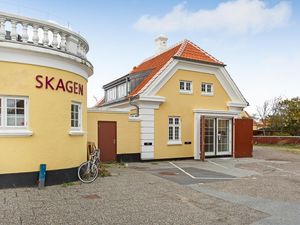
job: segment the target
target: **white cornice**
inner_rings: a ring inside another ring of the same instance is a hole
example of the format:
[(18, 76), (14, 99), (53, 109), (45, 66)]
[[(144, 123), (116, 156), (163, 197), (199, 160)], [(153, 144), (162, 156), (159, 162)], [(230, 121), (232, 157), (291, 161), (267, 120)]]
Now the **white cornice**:
[(0, 42), (0, 61), (11, 62), (26, 64), (36, 65), (40, 66), (44, 66), (67, 71), (80, 75), (86, 79), (93, 74), (93, 66), (87, 61), (75, 56), (68, 54), (39, 47), (6, 42)]
[(110, 113), (128, 114), (129, 112), (129, 110), (122, 109), (118, 109), (108, 108), (101, 107), (99, 108), (88, 108), (88, 112), (95, 112)]

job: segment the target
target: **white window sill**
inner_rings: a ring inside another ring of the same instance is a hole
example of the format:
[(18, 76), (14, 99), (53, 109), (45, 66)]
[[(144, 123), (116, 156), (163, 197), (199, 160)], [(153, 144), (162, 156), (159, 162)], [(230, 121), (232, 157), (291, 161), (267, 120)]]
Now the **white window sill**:
[(8, 137), (16, 137), (21, 136), (19, 137), (26, 136), (24, 137), (28, 136), (32, 136), (33, 134), (33, 132), (29, 130), (25, 129), (7, 129), (3, 130), (0, 130), (0, 138), (1, 136)]
[(70, 130), (69, 133), (70, 136), (81, 136), (85, 135), (86, 132), (81, 130)]
[(181, 140), (178, 140), (174, 141), (168, 141), (168, 143), (166, 144), (171, 145), (182, 145), (182, 144)]
[(183, 90), (179, 91), (180, 94), (184, 94), (191, 95), (194, 93), (191, 91), (184, 91)]
[(214, 93), (206, 93), (202, 92), (201, 95), (204, 96), (214, 96)]

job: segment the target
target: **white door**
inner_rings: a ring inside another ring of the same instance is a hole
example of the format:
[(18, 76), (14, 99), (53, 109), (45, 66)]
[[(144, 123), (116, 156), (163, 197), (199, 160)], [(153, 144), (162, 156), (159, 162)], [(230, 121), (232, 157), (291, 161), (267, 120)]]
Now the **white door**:
[(230, 155), (232, 151), (231, 149), (232, 131), (231, 133), (232, 127), (232, 120), (230, 119), (225, 119), (217, 118), (217, 122), (216, 129), (217, 130), (216, 135), (216, 155)]

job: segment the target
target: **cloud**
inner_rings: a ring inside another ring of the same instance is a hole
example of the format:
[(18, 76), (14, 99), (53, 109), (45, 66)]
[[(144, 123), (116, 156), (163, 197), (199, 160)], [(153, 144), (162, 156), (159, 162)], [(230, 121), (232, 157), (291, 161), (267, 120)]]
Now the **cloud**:
[(290, 4), (288, 2), (282, 1), (272, 6), (268, 6), (266, 2), (261, 0), (235, 0), (221, 3), (214, 9), (208, 10), (199, 9), (198, 11), (191, 11), (185, 8), (185, 4), (180, 4), (176, 6), (169, 12), (163, 16), (158, 16), (144, 15), (138, 19), (138, 21), (134, 24), (134, 28), (141, 31), (157, 33), (158, 32), (185, 31), (224, 31), (233, 34), (255, 33), (272, 30), (272, 29), (284, 26), (289, 22), (292, 12)]

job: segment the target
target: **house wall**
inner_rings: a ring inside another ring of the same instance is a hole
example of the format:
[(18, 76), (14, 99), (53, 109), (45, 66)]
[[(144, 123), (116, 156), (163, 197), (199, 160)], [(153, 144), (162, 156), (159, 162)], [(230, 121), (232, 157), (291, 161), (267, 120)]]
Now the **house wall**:
[[(155, 117), (154, 125), (155, 129), (154, 136), (155, 143), (154, 144), (154, 158), (157, 159), (169, 158), (194, 157), (194, 116), (193, 109), (225, 110), (228, 110), (227, 102), (231, 100), (226, 92), (218, 80), (215, 75), (182, 70), (178, 70), (166, 84), (160, 89), (156, 95), (165, 97), (166, 101), (160, 105), (158, 109), (155, 110)], [(181, 138), (182, 144), (178, 145), (168, 145), (168, 116), (180, 116), (181, 120)], [(183, 94), (179, 93), (179, 80), (193, 81), (193, 94)], [(213, 83), (214, 87), (214, 96), (201, 96), (201, 82)], [(184, 144), (184, 142), (191, 142), (191, 144)]]
[[(86, 131), (87, 116), (86, 109), (87, 108), (86, 87), (87, 81), (83, 77), (73, 73), (57, 69), (40, 66), (0, 61), (0, 96), (24, 96), (28, 97), (29, 117), (28, 129), (33, 132), (32, 136), (6, 136), (0, 135), (0, 175), (18, 173), (38, 171), (41, 163), (47, 164), (47, 171), (52, 170), (58, 170), (72, 168), (77, 168), (86, 158), (86, 134), (79, 136), (70, 136), (71, 104), (72, 100), (82, 104), (82, 130)], [(65, 82), (69, 80), (83, 85), (83, 95), (76, 94), (61, 90), (53, 90), (44, 88), (37, 88), (36, 75), (40, 75), (54, 77), (55, 84), (60, 78)], [(3, 132), (3, 128), (0, 128)]]
[(88, 124), (87, 126), (88, 136), (87, 140), (90, 142), (94, 142), (97, 147), (98, 143), (98, 121), (117, 121), (117, 154), (129, 154), (140, 153), (140, 122), (136, 121), (129, 121), (128, 116), (130, 115), (127, 113), (111, 112), (88, 112)]

